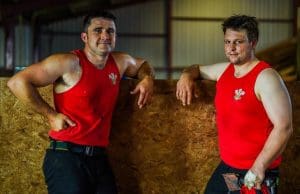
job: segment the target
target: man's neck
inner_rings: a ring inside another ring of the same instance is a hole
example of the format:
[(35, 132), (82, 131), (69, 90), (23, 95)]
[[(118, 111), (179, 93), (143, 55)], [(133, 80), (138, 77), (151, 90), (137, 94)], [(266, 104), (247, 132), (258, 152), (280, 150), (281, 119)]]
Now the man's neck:
[(235, 73), (234, 71), (235, 78), (236, 77), (241, 77), (245, 75), (255, 67), (259, 62), (259, 61), (255, 56), (254, 58), (242, 64), (234, 64)]
[(103, 69), (104, 68), (108, 58), (109, 54), (108, 52), (106, 53), (102, 53), (101, 55), (93, 53), (85, 49), (84, 48), (84, 52), (87, 58), (95, 67), (99, 69)]

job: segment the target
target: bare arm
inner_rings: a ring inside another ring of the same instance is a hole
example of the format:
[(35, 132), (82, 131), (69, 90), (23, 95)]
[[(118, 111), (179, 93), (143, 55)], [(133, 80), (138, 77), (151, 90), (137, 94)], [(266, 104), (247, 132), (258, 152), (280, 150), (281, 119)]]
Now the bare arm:
[(282, 153), (285, 148), (289, 138), (291, 135), (293, 130), (292, 127), (292, 108), (290, 98), (287, 89), (284, 84), (282, 80), (276, 71), (272, 69), (266, 69), (258, 76), (255, 87), (255, 91), (257, 95), (261, 100), (270, 120), (274, 126), (262, 150), (256, 159), (251, 169), (254, 174), (258, 176), (259, 180), (263, 180), (265, 175), (265, 171), (269, 166), (272, 162), (275, 159)]
[(129, 63), (127, 68), (125, 72), (125, 75), (129, 77), (136, 78), (140, 80), (141, 80), (147, 77), (154, 79), (154, 72), (153, 68), (146, 60), (139, 58), (133, 58), (131, 63)]
[(129, 77), (136, 78), (140, 80), (133, 91), (132, 90), (131, 94), (135, 94), (139, 93), (138, 104), (139, 108), (142, 108), (146, 103), (150, 101), (153, 93), (154, 77), (154, 71), (152, 66), (145, 60), (144, 59), (131, 57), (130, 55), (123, 53), (114, 53), (113, 55), (119, 67), (121, 75), (125, 75)]
[(65, 55), (53, 55), (38, 63), (33, 64), (26, 68), (22, 71), (16, 74), (9, 80), (7, 84), (10, 89), (13, 93), (19, 100), (33, 108), (37, 112), (41, 114), (46, 117), (49, 121), (51, 126), (51, 121), (56, 117), (58, 113), (42, 98), (37, 90), (38, 87), (48, 86), (46, 85), (52, 84), (60, 77), (64, 75), (64, 73), (69, 71), (70, 65), (69, 67), (68, 62)]
[(217, 81), (224, 71), (228, 65), (229, 63), (227, 62), (225, 63), (221, 63), (210, 65), (203, 65), (195, 64), (197, 65), (192, 65), (184, 69), (177, 83), (176, 95), (177, 99), (181, 101), (184, 106), (186, 105), (190, 105), (193, 96), (198, 98), (198, 92), (196, 88), (195, 81), (195, 80), (200, 79), (204, 79), (208, 80)]

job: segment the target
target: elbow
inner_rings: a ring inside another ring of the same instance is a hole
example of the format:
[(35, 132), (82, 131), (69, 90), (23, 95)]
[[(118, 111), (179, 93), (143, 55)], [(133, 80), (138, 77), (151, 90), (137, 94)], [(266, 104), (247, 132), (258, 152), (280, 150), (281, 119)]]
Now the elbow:
[(293, 132), (293, 128), (292, 121), (290, 122), (284, 126), (283, 126), (285, 134), (286, 134), (287, 139), (289, 139), (291, 136)]
[(16, 85), (16, 79), (13, 77), (9, 79), (7, 83), (7, 87), (11, 90), (13, 90), (13, 89)]
[(275, 131), (276, 131), (278, 135), (287, 140), (289, 139), (293, 132), (293, 130), (292, 119), (287, 119), (286, 121), (282, 121), (278, 123), (275, 124), (273, 129), (275, 129)]
[(290, 124), (287, 129), (288, 133), (289, 138), (293, 133), (293, 126), (294, 125)]
[(9, 79), (7, 83), (7, 87), (14, 93), (14, 91), (16, 91), (20, 86), (21, 88), (21, 86), (24, 82), (24, 81), (14, 76), (13, 77)]

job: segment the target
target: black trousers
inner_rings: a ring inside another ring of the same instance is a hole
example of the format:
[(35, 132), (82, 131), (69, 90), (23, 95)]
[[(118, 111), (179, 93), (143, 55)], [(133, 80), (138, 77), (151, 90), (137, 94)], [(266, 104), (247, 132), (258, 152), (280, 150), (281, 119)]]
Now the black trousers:
[(106, 154), (95, 156), (88, 156), (81, 154), (77, 153), (73, 153), (69, 151), (65, 150), (59, 150), (47, 149), (43, 165), (43, 170), (48, 191), (49, 194), (116, 194), (117, 190), (114, 176), (108, 161)]
[[(248, 170), (246, 169), (244, 170), (233, 168), (229, 166), (222, 161), (221, 161), (213, 173), (209, 181), (208, 182), (204, 193), (207, 194), (238, 194), (241, 192), (239, 191), (233, 191), (229, 192), (229, 190), (227, 186), (223, 177), (223, 174), (230, 173), (232, 173), (240, 175), (240, 177), (244, 177)], [(279, 171), (276, 167), (276, 169), (268, 170), (265, 173), (265, 179), (273, 178), (271, 179), (273, 180), (278, 180), (279, 178)], [(277, 183), (278, 182), (274, 183), (275, 188), (273, 188), (273, 193), (277, 193)], [(258, 194), (261, 191), (257, 191)]]

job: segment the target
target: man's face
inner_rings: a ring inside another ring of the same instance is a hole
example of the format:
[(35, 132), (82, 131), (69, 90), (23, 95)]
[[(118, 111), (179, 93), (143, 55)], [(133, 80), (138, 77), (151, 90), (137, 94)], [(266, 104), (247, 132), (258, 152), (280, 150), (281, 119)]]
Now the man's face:
[(114, 21), (112, 20), (107, 19), (99, 17), (100, 18), (92, 18), (91, 23), (88, 27), (87, 32), (82, 33), (82, 39), (85, 43), (85, 46), (89, 48), (94, 54), (101, 55), (104, 53), (108, 53), (112, 51), (115, 47), (116, 37), (116, 27)]
[(239, 65), (239, 64), (243, 64), (250, 60), (254, 51), (256, 44), (256, 42), (250, 42), (247, 36), (247, 34), (246, 30), (242, 30), (238, 31), (231, 29), (227, 29), (224, 36), (224, 46), (225, 54), (229, 61), (231, 63)]

